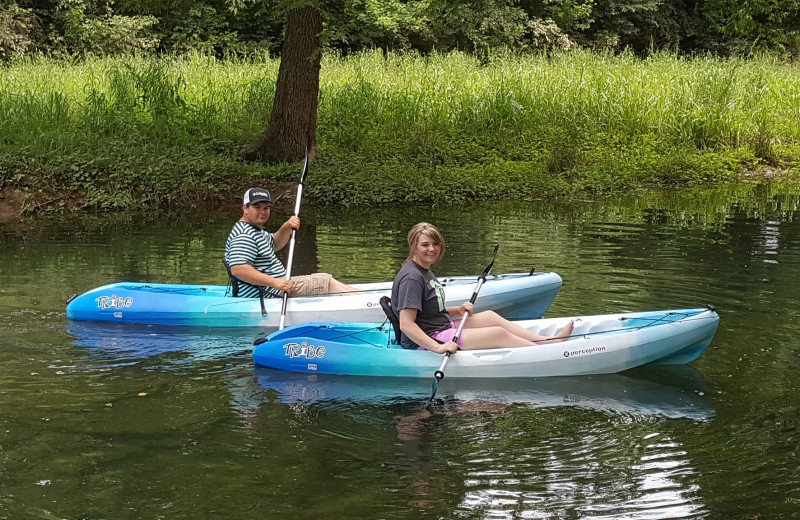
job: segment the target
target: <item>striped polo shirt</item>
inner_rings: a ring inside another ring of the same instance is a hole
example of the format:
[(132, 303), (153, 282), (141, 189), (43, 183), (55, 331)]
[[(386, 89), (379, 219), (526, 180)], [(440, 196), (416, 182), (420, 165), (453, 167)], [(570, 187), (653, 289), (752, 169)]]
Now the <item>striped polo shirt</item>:
[[(273, 235), (244, 221), (237, 221), (234, 226), (226, 242), (225, 259), (230, 267), (237, 265), (248, 264), (268, 275), (278, 278), (286, 278), (286, 269), (277, 257), (274, 250), (274, 242)], [(239, 285), (239, 297), (258, 297), (258, 287), (240, 280)], [(266, 291), (265, 296), (270, 297), (282, 296), (283, 292), (270, 287), (265, 287)]]

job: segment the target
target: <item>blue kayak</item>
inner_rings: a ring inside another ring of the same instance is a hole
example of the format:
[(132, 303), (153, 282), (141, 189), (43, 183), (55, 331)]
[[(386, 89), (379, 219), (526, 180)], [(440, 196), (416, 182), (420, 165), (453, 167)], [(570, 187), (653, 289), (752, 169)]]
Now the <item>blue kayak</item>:
[[(227, 286), (126, 282), (120, 282), (102, 286), (72, 297), (67, 303), (66, 316), (71, 320), (168, 325), (278, 328), (283, 298), (266, 298), (262, 309), (260, 298), (234, 298), (226, 294)], [(480, 310), (493, 310), (508, 318), (541, 316), (552, 303), (562, 285), (561, 276), (551, 272), (501, 274), (489, 276), (481, 291), (481, 297), (476, 307)], [(389, 295), (392, 281), (371, 283), (351, 284), (357, 292), (307, 297), (293, 297), (288, 300), (286, 319), (288, 325), (312, 321), (350, 321), (363, 322), (384, 320), (384, 314), (379, 303), (380, 296)], [(445, 289), (447, 305), (458, 305), (469, 299), (476, 285), (476, 276), (440, 277)]]
[[(507, 348), (461, 351), (450, 357), (446, 372), (448, 378), (544, 377), (613, 373), (648, 364), (687, 364), (698, 358), (710, 344), (718, 325), (719, 317), (713, 308), (687, 309), (515, 321), (517, 324), (544, 336), (550, 336), (573, 320), (574, 328), (571, 336), (563, 340), (531, 346), (511, 346)], [(426, 350), (407, 350), (396, 344), (391, 326), (387, 323), (347, 323), (317, 322), (297, 325), (273, 333), (258, 342), (253, 352), (254, 363), (261, 366), (300, 372), (389, 377), (431, 377), (441, 362), (443, 356)]]

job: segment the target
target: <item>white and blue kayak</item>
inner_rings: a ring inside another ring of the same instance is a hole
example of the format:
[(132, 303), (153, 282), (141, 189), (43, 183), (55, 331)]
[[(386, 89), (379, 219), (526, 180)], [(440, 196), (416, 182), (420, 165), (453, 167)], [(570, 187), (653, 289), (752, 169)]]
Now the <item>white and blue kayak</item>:
[[(222, 327), (253, 327), (276, 328), (279, 324), (283, 298), (266, 298), (262, 309), (260, 298), (235, 298), (227, 294), (227, 287), (222, 285), (201, 285), (121, 282), (102, 286), (71, 298), (67, 302), (66, 313), (67, 319), (105, 322)], [(562, 285), (561, 276), (551, 272), (496, 274), (488, 277), (482, 289), (478, 310), (493, 310), (508, 318), (531, 318), (541, 316), (552, 303)], [(385, 317), (379, 302), (380, 297), (390, 293), (392, 281), (371, 283), (351, 284), (357, 292), (308, 297), (292, 297), (287, 300), (286, 325), (315, 321), (340, 321), (359, 322), (382, 321)], [(440, 277), (445, 289), (447, 305), (458, 305), (469, 299), (476, 285), (476, 276)]]
[[(546, 377), (614, 373), (649, 364), (687, 364), (699, 357), (709, 345), (717, 329), (719, 318), (713, 307), (703, 308), (642, 312), (518, 321), (519, 325), (544, 336), (550, 336), (573, 320), (574, 328), (570, 337), (560, 341), (531, 346), (511, 346), (507, 348), (461, 351), (451, 356), (446, 369), (446, 378)], [(396, 343), (391, 325), (387, 323), (344, 323), (318, 322), (291, 326), (257, 341), (252, 356), (257, 365), (300, 372), (389, 377), (431, 377), (441, 364), (442, 356), (426, 350), (407, 350)]]

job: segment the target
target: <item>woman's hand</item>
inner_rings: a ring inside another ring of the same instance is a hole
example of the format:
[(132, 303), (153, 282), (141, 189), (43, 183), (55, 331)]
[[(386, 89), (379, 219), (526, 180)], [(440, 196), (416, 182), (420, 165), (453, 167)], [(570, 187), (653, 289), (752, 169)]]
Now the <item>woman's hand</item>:
[(474, 311), (474, 305), (470, 302), (469, 301), (462, 303), (463, 304), (459, 307), (460, 311), (460, 314), (464, 315), (465, 314), (472, 315)]
[(448, 353), (453, 354), (457, 352), (458, 348), (457, 344), (453, 340), (445, 343), (436, 345), (436, 349), (432, 351), (440, 354), (444, 354)]

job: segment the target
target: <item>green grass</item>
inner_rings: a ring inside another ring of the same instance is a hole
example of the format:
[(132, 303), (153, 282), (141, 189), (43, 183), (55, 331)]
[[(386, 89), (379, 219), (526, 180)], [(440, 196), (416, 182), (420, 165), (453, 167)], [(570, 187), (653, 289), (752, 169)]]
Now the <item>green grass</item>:
[[(486, 63), (460, 53), (425, 57), (375, 52), (347, 57), (329, 55), (323, 59), (318, 126), (318, 161), (312, 168), (306, 193), (320, 202), (359, 205), (406, 202), (446, 204), (482, 199), (521, 199), (586, 192), (605, 193), (651, 186), (728, 182), (743, 169), (765, 164), (795, 169), (800, 140), (800, 68), (768, 57), (748, 60), (705, 57), (686, 59), (662, 53), (645, 60), (577, 51), (555, 56), (496, 55)], [(278, 66), (277, 60), (221, 61), (199, 55), (169, 58), (88, 58), (77, 62), (34, 57), (0, 65), (0, 188), (75, 192), (84, 196), (84, 207), (108, 209), (138, 205), (159, 206), (230, 197), (232, 186), (296, 177), (297, 165), (267, 166), (240, 162), (236, 155), (239, 146), (259, 136), (268, 120)]]

